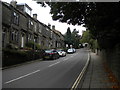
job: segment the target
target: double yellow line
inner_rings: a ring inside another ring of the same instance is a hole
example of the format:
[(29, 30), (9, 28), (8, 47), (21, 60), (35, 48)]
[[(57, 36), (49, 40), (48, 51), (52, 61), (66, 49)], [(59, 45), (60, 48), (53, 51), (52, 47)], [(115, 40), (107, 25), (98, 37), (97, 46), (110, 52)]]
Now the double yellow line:
[(71, 90), (76, 90), (78, 86), (78, 85), (80, 82), (88, 66), (90, 59), (90, 53), (88, 53), (88, 58), (86, 63), (84, 67), (77, 78), (72, 87)]

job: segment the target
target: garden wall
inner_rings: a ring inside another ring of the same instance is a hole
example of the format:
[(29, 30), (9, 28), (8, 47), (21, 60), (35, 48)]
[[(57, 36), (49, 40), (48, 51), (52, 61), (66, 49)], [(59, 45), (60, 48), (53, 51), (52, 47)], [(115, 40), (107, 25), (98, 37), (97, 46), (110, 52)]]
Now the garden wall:
[(103, 59), (104, 60), (106, 61), (109, 67), (112, 71), (113, 73), (120, 82), (120, 45), (116, 45), (116, 47), (112, 49), (103, 50), (99, 51), (98, 55), (100, 55)]

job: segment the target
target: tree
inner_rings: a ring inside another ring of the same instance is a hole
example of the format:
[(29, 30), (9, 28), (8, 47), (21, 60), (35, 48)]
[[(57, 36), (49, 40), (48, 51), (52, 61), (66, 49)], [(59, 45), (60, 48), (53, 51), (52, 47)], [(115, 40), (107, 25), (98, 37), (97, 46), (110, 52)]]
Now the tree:
[(69, 48), (72, 43), (71, 34), (70, 26), (69, 28), (68, 26), (67, 31), (65, 35), (65, 44), (68, 44)]
[(74, 29), (71, 35), (72, 37), (72, 43), (74, 48), (79, 48), (79, 45), (80, 35), (78, 35), (79, 31), (78, 31), (75, 29)]
[(91, 36), (89, 30), (83, 32), (82, 37), (80, 41), (82, 43), (90, 43)]
[(120, 15), (119, 10), (120, 6), (120, 2), (118, 3), (112, 3), (106, 2), (108, 3), (87, 2), (89, 3), (81, 2), (54, 2), (50, 3), (46, 3), (50, 6), (51, 10), (50, 12), (52, 15), (53, 20), (57, 20), (61, 22), (67, 22), (68, 24), (79, 25), (83, 24), (84, 23), (86, 28), (89, 30), (92, 35), (93, 39), (97, 39), (99, 44), (101, 48), (107, 49), (108, 48), (112, 48), (117, 44), (120, 42), (120, 24), (119, 26), (120, 20)]
[(77, 34), (79, 33), (75, 28), (71, 34), (71, 30), (70, 29), (69, 26), (65, 35), (65, 44), (69, 44), (68, 45), (69, 48), (71, 44), (74, 48), (78, 48), (79, 46), (80, 35)]
[(98, 41), (97, 40), (92, 38), (92, 36), (90, 32), (90, 30), (87, 30), (83, 32), (82, 37), (80, 41), (80, 43), (88, 43), (91, 49), (95, 52), (95, 49), (100, 49), (99, 44), (98, 46)]

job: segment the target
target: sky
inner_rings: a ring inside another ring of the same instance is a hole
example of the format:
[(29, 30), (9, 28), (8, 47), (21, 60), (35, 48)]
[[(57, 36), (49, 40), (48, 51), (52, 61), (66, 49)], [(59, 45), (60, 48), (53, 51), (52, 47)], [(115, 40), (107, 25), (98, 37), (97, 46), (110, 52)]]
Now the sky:
[[(40, 4), (37, 4), (36, 1), (30, 0), (16, 0), (18, 4), (23, 3), (25, 3), (29, 5), (32, 9), (32, 14), (38, 14), (37, 15), (37, 19), (41, 22), (47, 25), (48, 25), (49, 22), (51, 25), (55, 25), (55, 29), (59, 31), (63, 34), (65, 34), (67, 32), (67, 28), (70, 27), (72, 33), (73, 29), (79, 30), (79, 34), (82, 35), (82, 31), (87, 29), (85, 27), (74, 25), (76, 26), (70, 25), (69, 25), (66, 23), (62, 23), (57, 21), (53, 21), (50, 12), (49, 14), (50, 10), (50, 7), (46, 7), (46, 8), (40, 6)], [(1, 0), (9, 3), (10, 3), (11, 0)], [(34, 15), (30, 15), (32, 16)]]

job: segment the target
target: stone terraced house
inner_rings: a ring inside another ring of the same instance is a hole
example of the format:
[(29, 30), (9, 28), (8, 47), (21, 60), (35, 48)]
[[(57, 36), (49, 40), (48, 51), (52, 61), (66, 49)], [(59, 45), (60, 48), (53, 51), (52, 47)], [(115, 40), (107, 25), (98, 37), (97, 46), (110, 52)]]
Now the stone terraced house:
[(64, 36), (59, 31), (55, 30), (55, 26), (52, 26), (52, 29), (51, 26), (52, 25), (46, 25), (41, 22), (38, 20), (37, 19), (37, 14), (33, 14), (33, 17), (31, 16), (32, 10), (27, 4), (17, 4), (17, 2), (15, 1), (11, 1), (11, 3), (2, 2), (2, 47), (5, 48), (8, 44), (12, 44), (17, 47), (20, 48), (24, 48), (27, 42), (32, 41), (35, 43), (39, 44), (41, 47), (41, 49), (56, 48), (63, 48), (64, 46)]

